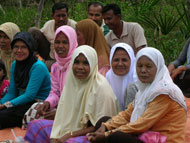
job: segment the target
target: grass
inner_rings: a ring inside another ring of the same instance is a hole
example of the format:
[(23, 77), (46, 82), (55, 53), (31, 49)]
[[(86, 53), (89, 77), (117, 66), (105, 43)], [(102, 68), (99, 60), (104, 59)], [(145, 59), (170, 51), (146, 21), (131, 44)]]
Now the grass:
[[(156, 28), (153, 28), (146, 23), (139, 20), (139, 17), (145, 16), (150, 18), (153, 22), (156, 16), (157, 21), (161, 20), (162, 15), (166, 15), (171, 18), (177, 18), (180, 16), (176, 9), (175, 10), (175, 5), (180, 5), (184, 0), (177, 0), (179, 1), (171, 0), (141, 0), (141, 4), (138, 0), (99, 0), (100, 3), (101, 1), (104, 5), (110, 3), (116, 3), (121, 6), (123, 20), (131, 22), (137, 22), (141, 24), (145, 31), (145, 35), (148, 43), (148, 46), (157, 48), (161, 51), (164, 57), (167, 65), (178, 56), (184, 45), (188, 37), (187, 35), (184, 35), (183, 29), (185, 29), (184, 22), (184, 18), (177, 23), (177, 24), (172, 27), (171, 28), (169, 22), (170, 20), (166, 18), (161, 27), (156, 25)], [(24, 5), (23, 8), (17, 8), (16, 5), (10, 3), (11, 0), (4, 1), (0, 0), (0, 2), (5, 12), (5, 16), (1, 10), (0, 13), (0, 24), (9, 21), (17, 23), (21, 30), (27, 31), (28, 28), (35, 25), (35, 21), (37, 6), (32, 4), (28, 5)], [(98, 1), (96, 0), (87, 0), (82, 3), (77, 2), (77, 0), (65, 0), (68, 4), (70, 8), (69, 12), (70, 14), (70, 18), (74, 19), (75, 21), (79, 21), (83, 19), (87, 18), (87, 6), (90, 1)], [(42, 16), (41, 23), (41, 28), (47, 20), (51, 19), (51, 8), (53, 4), (52, 0), (46, 0)], [(184, 11), (182, 6), (178, 6), (179, 11)], [(168, 30), (170, 28), (165, 34), (161, 28), (167, 28), (163, 30)], [(156, 4), (151, 5), (154, 1)], [(137, 3), (132, 3), (134, 1)]]

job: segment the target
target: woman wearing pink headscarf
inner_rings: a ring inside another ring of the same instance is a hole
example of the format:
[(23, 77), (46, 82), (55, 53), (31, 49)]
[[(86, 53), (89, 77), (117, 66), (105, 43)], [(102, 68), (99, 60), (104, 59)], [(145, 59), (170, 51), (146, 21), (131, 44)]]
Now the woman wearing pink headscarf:
[(53, 124), (53, 120), (55, 115), (56, 109), (57, 106), (59, 101), (62, 90), (65, 84), (65, 81), (72, 57), (72, 55), (74, 51), (78, 45), (77, 40), (77, 36), (75, 31), (72, 27), (68, 26), (62, 26), (57, 29), (55, 34), (54, 45), (56, 62), (52, 65), (51, 70), (51, 90), (49, 95), (45, 101), (41, 104), (35, 105), (28, 112), (29, 115), (25, 114), (24, 123), (25, 123), (29, 122), (32, 118), (28, 117), (33, 115), (32, 111), (33, 112), (37, 114), (33, 117), (37, 119), (42, 118), (47, 119), (49, 120), (35, 120), (33, 121), (29, 124), (27, 132), (26, 137), (33, 139), (35, 137), (29, 135), (34, 135), (36, 136), (37, 131), (41, 128), (45, 128), (42, 130), (48, 133), (46, 134), (50, 134), (49, 128), (48, 127)]

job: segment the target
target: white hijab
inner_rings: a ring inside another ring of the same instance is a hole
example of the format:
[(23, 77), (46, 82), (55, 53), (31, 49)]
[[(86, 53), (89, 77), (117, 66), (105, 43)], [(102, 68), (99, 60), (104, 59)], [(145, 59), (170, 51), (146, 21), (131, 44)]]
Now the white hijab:
[(162, 94), (166, 94), (167, 95), (173, 100), (177, 102), (183, 107), (184, 107), (187, 112), (187, 109), (184, 96), (182, 92), (173, 82), (171, 78), (168, 70), (165, 64), (164, 58), (163, 57), (160, 51), (154, 48), (148, 47), (146, 48), (144, 48), (138, 52), (136, 56), (137, 60), (138, 61), (140, 57), (145, 56), (149, 58), (156, 66), (157, 67), (157, 71), (154, 79), (152, 83), (148, 84), (143, 84), (139, 79), (137, 83), (138, 84), (139, 90), (136, 95), (134, 105), (134, 109), (131, 117), (130, 122), (135, 122), (144, 112), (145, 111), (148, 104), (149, 103), (153, 101), (156, 97)]
[[(116, 98), (111, 87), (107, 81), (102, 75), (98, 73), (98, 61), (96, 51), (92, 47), (85, 45), (78, 47), (74, 52), (72, 58), (71, 65), (69, 71), (67, 75), (66, 82), (62, 92), (55, 118), (50, 138), (59, 138), (63, 136), (67, 133), (85, 128), (87, 125), (88, 121), (90, 121), (94, 127), (99, 119), (104, 116), (112, 116), (117, 114), (118, 112), (116, 104)], [(83, 54), (87, 59), (89, 63), (90, 68), (90, 72), (87, 78), (83, 80), (79, 80), (74, 76), (72, 68), (74, 61), (79, 54)]]
[(136, 59), (132, 47), (125, 43), (117, 43), (111, 48), (110, 57), (110, 65), (113, 65), (112, 64), (112, 60), (114, 55), (117, 49), (120, 48), (124, 49), (128, 54), (131, 61), (131, 63), (129, 71), (126, 75), (122, 76), (120, 76), (116, 75), (113, 71), (112, 66), (111, 67), (111, 68), (106, 74), (106, 78), (110, 84), (113, 90), (115, 95), (119, 101), (121, 106), (122, 111), (123, 110), (125, 109), (124, 102), (124, 96), (125, 90), (128, 84), (132, 83), (133, 82), (137, 81), (136, 66)]

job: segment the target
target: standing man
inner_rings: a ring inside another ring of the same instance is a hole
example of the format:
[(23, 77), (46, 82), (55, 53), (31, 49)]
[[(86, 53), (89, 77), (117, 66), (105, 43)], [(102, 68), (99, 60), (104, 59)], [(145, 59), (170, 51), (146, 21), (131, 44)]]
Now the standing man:
[(74, 20), (70, 19), (69, 20), (68, 8), (67, 4), (66, 4), (62, 2), (58, 2), (60, 3), (55, 3), (52, 8), (52, 20), (47, 21), (44, 25), (40, 30), (37, 28), (33, 27), (29, 29), (29, 32), (32, 33), (33, 36), (35, 40), (35, 47), (39, 54), (45, 61), (44, 61), (49, 70), (50, 70), (51, 66), (55, 61), (54, 52), (54, 38), (55, 32), (57, 28), (63, 25), (67, 25), (73, 27), (75, 30), (75, 26), (76, 22)]
[(126, 22), (122, 20), (121, 15), (121, 11), (120, 7), (116, 4), (108, 4), (103, 8), (102, 12), (105, 23), (109, 28), (111, 31), (105, 36), (107, 42), (110, 47), (110, 48), (117, 43), (122, 42), (129, 44), (133, 49), (135, 53), (136, 54), (139, 50), (147, 45), (146, 39), (144, 35), (144, 31), (142, 27), (137, 23), (131, 22)]
[(96, 22), (103, 32), (105, 36), (109, 31), (109, 29), (107, 25), (105, 25), (102, 14), (103, 5), (101, 3), (97, 2), (90, 2), (88, 5), (88, 18), (94, 20), (92, 21)]

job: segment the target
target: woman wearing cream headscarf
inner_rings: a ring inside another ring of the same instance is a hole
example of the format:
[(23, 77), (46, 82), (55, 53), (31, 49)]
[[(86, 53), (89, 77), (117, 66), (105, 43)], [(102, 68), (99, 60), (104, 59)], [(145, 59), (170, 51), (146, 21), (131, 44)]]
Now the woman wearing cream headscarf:
[[(98, 73), (97, 56), (95, 50), (89, 46), (84, 45), (77, 48), (73, 54), (71, 65), (66, 81), (66, 83), (61, 96), (55, 118), (50, 138), (56, 142), (57, 140), (63, 142), (70, 138), (79, 136), (86, 135), (86, 133), (94, 131), (95, 129), (94, 127), (99, 119), (104, 116), (112, 116), (116, 114), (118, 109), (116, 103), (116, 99), (110, 86), (106, 79), (102, 75)], [(87, 72), (89, 70), (88, 74), (84, 76), (85, 70), (87, 74)], [(83, 68), (81, 67), (83, 63)]]
[[(131, 142), (129, 141), (139, 143), (144, 142), (148, 142), (144, 139), (153, 139), (151, 143), (155, 142), (172, 143), (184, 143), (184, 134), (186, 122), (187, 107), (186, 106), (184, 97), (181, 90), (174, 84), (171, 78), (163, 57), (161, 52), (154, 48), (148, 47), (142, 49), (138, 52), (136, 57), (137, 61), (137, 65), (136, 67), (138, 78), (137, 84), (139, 89), (136, 95), (134, 102), (129, 105), (128, 109), (120, 113), (107, 122), (102, 124), (100, 132), (97, 132), (88, 134), (88, 139), (93, 142), (97, 142), (98, 136), (103, 136), (106, 141), (106, 143), (116, 143)], [(143, 134), (147, 134), (146, 138), (142, 138)], [(141, 134), (140, 138), (136, 138)], [(158, 139), (160, 141), (155, 141)]]
[(11, 45), (10, 45), (13, 39), (14, 35), (18, 32), (20, 32), (20, 30), (18, 26), (14, 23), (10, 22), (6, 22), (6, 23), (0, 25), (0, 59), (4, 62), (7, 72), (7, 76), (10, 81), (10, 71), (11, 65), (14, 59), (14, 57), (11, 47)]
[(78, 39), (78, 44), (81, 45), (88, 45), (92, 47), (96, 50), (98, 57), (98, 69), (101, 74), (105, 75), (106, 73), (109, 69), (110, 68), (109, 63), (109, 58), (110, 50), (107, 44), (104, 36), (100, 28), (99, 27), (93, 20), (89, 19), (84, 19), (86, 20), (82, 20), (76, 24), (76, 28)]

